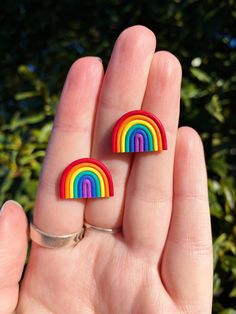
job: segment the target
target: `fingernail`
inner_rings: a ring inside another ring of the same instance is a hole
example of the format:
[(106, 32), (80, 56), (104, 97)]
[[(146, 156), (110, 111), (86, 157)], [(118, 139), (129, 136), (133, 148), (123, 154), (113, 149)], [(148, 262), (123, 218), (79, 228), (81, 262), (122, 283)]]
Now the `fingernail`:
[(21, 205), (17, 202), (13, 200), (7, 200), (2, 206), (0, 209), (0, 216), (3, 215), (4, 212), (8, 204), (11, 203), (18, 206), (19, 207), (21, 207)]
[(103, 62), (101, 58), (99, 57), (95, 57), (102, 63)]
[(6, 203), (8, 202), (5, 202), (2, 206), (0, 210), (0, 216), (3, 215), (4, 209), (5, 211)]

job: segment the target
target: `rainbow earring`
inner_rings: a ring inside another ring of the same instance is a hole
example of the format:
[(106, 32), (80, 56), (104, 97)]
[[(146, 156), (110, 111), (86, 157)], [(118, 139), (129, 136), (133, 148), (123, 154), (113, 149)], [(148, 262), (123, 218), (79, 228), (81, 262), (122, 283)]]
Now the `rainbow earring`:
[(66, 167), (62, 174), (60, 182), (60, 198), (65, 199), (90, 198), (101, 198), (113, 196), (114, 194), (112, 177), (109, 171), (103, 163), (95, 159), (91, 158), (83, 158), (73, 162)]
[(163, 126), (159, 119), (151, 113), (143, 110), (135, 110), (127, 113), (122, 116), (117, 122), (113, 130), (112, 139), (112, 151), (116, 153), (147, 152), (167, 150), (167, 143), (166, 134)]

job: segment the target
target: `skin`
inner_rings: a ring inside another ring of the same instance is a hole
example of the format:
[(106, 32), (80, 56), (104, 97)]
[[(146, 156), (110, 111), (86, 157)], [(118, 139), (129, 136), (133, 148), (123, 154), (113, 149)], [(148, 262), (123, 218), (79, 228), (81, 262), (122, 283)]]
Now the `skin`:
[[(75, 248), (53, 249), (43, 248), (33, 243), (30, 257), (20, 289), (18, 285), (27, 252), (27, 221), (22, 208), (15, 202), (9, 201), (4, 205), (0, 217), (0, 314), (16, 313), (45, 314), (51, 313), (114, 314), (138, 313), (142, 314), (171, 313), (211, 313), (212, 293), (212, 245), (206, 170), (202, 143), (196, 131), (188, 127), (178, 128), (181, 76), (181, 66), (176, 57), (165, 51), (155, 52), (156, 42), (154, 34), (144, 26), (134, 26), (123, 31), (116, 41), (105, 76), (102, 63), (97, 57), (87, 57), (77, 60), (70, 69), (63, 89), (41, 175), (35, 204), (34, 223), (48, 233), (63, 234), (79, 230), (85, 220), (91, 224), (103, 227), (123, 227), (122, 233), (112, 235), (92, 230), (87, 231), (83, 240)], [(111, 154), (111, 130), (118, 118), (127, 111), (141, 108), (156, 114), (163, 124), (167, 134), (168, 150), (160, 153), (123, 154)], [(105, 163), (113, 177), (115, 196), (109, 199), (83, 200), (59, 200), (58, 195), (58, 178), (65, 167), (73, 160), (89, 156), (96, 158)]]

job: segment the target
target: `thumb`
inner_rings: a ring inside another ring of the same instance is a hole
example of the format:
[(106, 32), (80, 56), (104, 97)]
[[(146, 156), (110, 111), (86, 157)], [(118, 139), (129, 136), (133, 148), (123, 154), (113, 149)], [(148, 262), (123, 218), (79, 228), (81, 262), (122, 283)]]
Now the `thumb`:
[(27, 221), (26, 216), (21, 206), (14, 201), (8, 201), (2, 205), (0, 212), (0, 314), (9, 314), (14, 312), (18, 301), (19, 287), (18, 283), (21, 277), (27, 253)]

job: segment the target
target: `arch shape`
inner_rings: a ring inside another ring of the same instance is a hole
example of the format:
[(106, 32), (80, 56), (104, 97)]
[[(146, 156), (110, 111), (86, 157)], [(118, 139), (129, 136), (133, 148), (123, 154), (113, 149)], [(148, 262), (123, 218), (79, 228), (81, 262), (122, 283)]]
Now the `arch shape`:
[(165, 131), (160, 121), (156, 116), (149, 112), (142, 110), (135, 110), (127, 113), (122, 116), (117, 122), (114, 127), (112, 137), (112, 151), (115, 152), (126, 152), (122, 146), (123, 145), (122, 138), (123, 133), (125, 128), (133, 121), (134, 125), (140, 123), (140, 121), (146, 122), (150, 125), (149, 130), (155, 129), (154, 133), (157, 140), (158, 145), (155, 146), (159, 147), (153, 151), (160, 150), (166, 150), (167, 148), (167, 143)]
[(150, 150), (149, 146), (148, 137), (146, 133), (144, 133), (146, 132), (140, 129), (136, 129), (138, 130), (135, 130), (131, 133), (130, 138), (130, 152), (135, 152), (135, 138), (136, 134), (139, 134), (143, 136), (144, 142), (144, 151), (146, 151), (146, 152)]
[(100, 173), (95, 169), (91, 167), (83, 167), (74, 171), (72, 175), (70, 180), (69, 185), (70, 192), (69, 196), (73, 198), (74, 186), (74, 182), (76, 178), (76, 176), (85, 171), (89, 171), (95, 174), (97, 177), (99, 181), (101, 190), (101, 197), (105, 197), (105, 185), (102, 177)]
[(144, 126), (150, 131), (152, 136), (153, 142), (153, 148), (154, 150), (158, 150), (158, 145), (156, 133), (154, 128), (147, 122), (143, 120), (133, 120), (135, 121), (130, 121), (130, 122), (126, 124), (121, 134), (121, 152), (125, 152), (125, 139), (127, 134), (129, 130), (132, 126), (138, 125), (139, 127)]
[[(78, 186), (79, 180), (83, 175), (88, 175), (92, 176), (95, 181), (95, 186), (99, 187), (96, 191), (97, 197), (106, 197), (113, 196), (113, 184), (111, 175), (108, 170), (103, 163), (95, 159), (91, 158), (83, 158), (73, 162), (66, 167), (62, 174), (60, 184), (60, 198), (74, 198), (75, 195), (78, 196), (78, 189), (75, 188), (75, 186)], [(95, 193), (93, 181), (90, 177), (91, 185), (87, 184), (92, 190), (93, 196)]]
[(82, 183), (84, 179), (88, 179), (92, 181), (92, 193), (93, 197), (101, 197), (101, 190), (100, 183), (97, 176), (92, 172), (90, 171), (86, 171), (82, 172), (76, 177), (74, 185), (74, 197), (76, 198), (80, 198), (82, 193)]
[[(125, 151), (130, 151), (126, 149), (131, 145), (131, 143), (133, 148), (134, 134), (137, 132), (144, 132), (140, 134), (145, 134), (145, 141), (148, 147), (149, 152), (150, 151), (154, 149), (154, 143), (152, 134), (149, 129), (146, 126), (142, 125), (134, 125), (128, 130), (127, 135), (125, 141)], [(134, 151), (135, 153), (135, 150)]]

